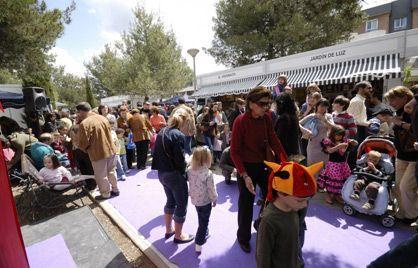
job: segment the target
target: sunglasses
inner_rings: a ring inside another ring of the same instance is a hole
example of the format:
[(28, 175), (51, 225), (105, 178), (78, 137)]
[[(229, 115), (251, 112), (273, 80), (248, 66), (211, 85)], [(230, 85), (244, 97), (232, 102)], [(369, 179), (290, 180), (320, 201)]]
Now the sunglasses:
[(265, 102), (261, 101), (256, 101), (255, 103), (261, 108), (270, 108), (271, 104), (271, 102), (269, 101)]

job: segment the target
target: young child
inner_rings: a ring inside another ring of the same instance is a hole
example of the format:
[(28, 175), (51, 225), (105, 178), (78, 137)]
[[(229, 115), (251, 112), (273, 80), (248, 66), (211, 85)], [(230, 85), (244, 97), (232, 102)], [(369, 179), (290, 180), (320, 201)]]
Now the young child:
[(121, 162), (123, 170), (126, 173), (124, 174), (128, 174), (130, 171), (128, 167), (127, 162), (126, 148), (125, 139), (124, 134), (125, 136), (125, 130), (121, 128), (119, 128), (116, 130), (116, 134), (119, 142), (120, 149), (119, 150), (119, 155)]
[(357, 142), (355, 140), (345, 139), (345, 129), (341, 126), (337, 125), (330, 130), (329, 138), (322, 140), (323, 151), (329, 154), (329, 160), (326, 165), (325, 168), (318, 177), (318, 186), (323, 189), (325, 188), (327, 192), (325, 199), (326, 203), (332, 204), (335, 200), (340, 203), (344, 203), (341, 197), (341, 190), (345, 181), (351, 174), (350, 168), (347, 162), (347, 158), (349, 151), (349, 146), (356, 146)]
[(281, 93), (283, 93), (287, 84), (287, 76), (282, 74), (279, 74), (278, 77), (278, 83), (273, 90), (273, 94), (272, 92), (274, 98), (278, 96)]
[(346, 130), (346, 137), (349, 138), (355, 138), (355, 137), (357, 133), (357, 127), (354, 120), (354, 117), (347, 112), (347, 109), (349, 105), (350, 101), (349, 99), (341, 95), (338, 95), (334, 100), (332, 106), (333, 110), (332, 117), (333, 115), (333, 120), (335, 124), (340, 125)]
[(370, 119), (369, 122), (368, 130), (369, 134), (374, 135), (378, 135), (389, 136), (389, 130), (388, 123), (389, 125), (393, 116), (393, 111), (387, 108), (382, 108), (373, 114), (373, 118)]
[(63, 154), (64, 152), (65, 154), (65, 149), (63, 141), (63, 138), (59, 132), (55, 132), (53, 133), (52, 134), (52, 140), (53, 140), (50, 146), (55, 150), (53, 151), (57, 151)]
[[(68, 182), (73, 181), (73, 178), (69, 170), (62, 166), (61, 166), (60, 162), (55, 154), (50, 154), (45, 156), (43, 161), (44, 163), (44, 167), (40, 170), (39, 174), (42, 178), (44, 182), (56, 183), (63, 182)], [(57, 185), (53, 188), (56, 190), (62, 190), (69, 187), (69, 185)]]
[(222, 151), (223, 151), (228, 147), (230, 146), (230, 142), (232, 135), (230, 128), (228, 124), (225, 124), (221, 133), (220, 134), (220, 138), (222, 142)]
[(133, 133), (129, 130), (131, 129), (126, 129), (125, 139), (126, 149), (127, 161), (127, 165), (129, 169), (132, 169), (132, 164), (134, 161), (135, 157), (135, 153), (136, 147), (134, 142), (133, 141)]
[(209, 170), (212, 162), (212, 157), (210, 149), (207, 146), (201, 147), (200, 146), (195, 148), (192, 155), (190, 167), (188, 169), (189, 193), (192, 203), (196, 208), (199, 220), (199, 224), (195, 239), (195, 249), (197, 253), (201, 253), (201, 247), (206, 241), (208, 234), (208, 225), (212, 207), (216, 207), (216, 201), (218, 196), (216, 190), (213, 177), (213, 173)]
[(111, 133), (112, 139), (115, 145), (116, 149), (116, 166), (117, 180), (120, 181), (124, 181), (126, 180), (126, 176), (121, 162), (120, 155), (120, 149), (121, 145), (118, 138), (117, 134), (115, 130), (117, 127), (116, 120), (109, 120), (110, 124), (112, 128)]
[(214, 138), (213, 147), (213, 151), (214, 163), (218, 163), (221, 157), (222, 153), (222, 149), (223, 143), (221, 139), (220, 134), (217, 134)]
[(233, 173), (235, 169), (235, 165), (232, 160), (230, 156), (230, 148), (229, 146), (223, 150), (219, 165), (220, 169), (221, 168), (223, 176), (225, 177), (225, 183), (229, 185), (231, 184), (231, 176)]
[[(365, 187), (365, 191), (368, 201), (361, 207), (364, 209), (369, 210), (374, 208), (374, 204), (378, 194), (378, 191), (381, 185), (369, 177), (359, 175), (354, 184), (353, 188), (353, 192), (350, 197), (355, 200), (360, 200), (360, 193)], [(381, 154), (377, 151), (371, 150), (373, 151), (368, 152), (366, 156), (365, 163), (365, 167), (361, 168), (360, 172), (368, 173), (374, 175), (378, 177), (383, 177), (383, 172), (379, 170), (382, 169), (380, 165), (381, 158)]]
[(256, 257), (257, 267), (301, 267), (301, 260), (298, 259), (298, 255), (301, 249), (299, 241), (299, 232), (300, 228), (298, 211), (306, 207), (309, 199), (316, 193), (316, 184), (313, 176), (324, 166), (322, 162), (306, 167), (294, 162), (286, 162), (281, 165), (274, 163), (266, 162), (266, 165), (270, 167), (272, 171), (270, 174), (268, 182), (268, 204), (261, 214), (261, 220), (258, 229), (256, 247)]

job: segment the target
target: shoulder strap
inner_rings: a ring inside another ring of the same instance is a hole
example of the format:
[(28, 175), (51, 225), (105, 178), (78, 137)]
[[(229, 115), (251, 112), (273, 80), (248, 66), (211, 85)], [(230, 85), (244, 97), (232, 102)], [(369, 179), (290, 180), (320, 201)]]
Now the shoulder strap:
[(165, 153), (169, 158), (171, 161), (171, 158), (170, 153), (169, 155), (166, 149), (165, 142), (164, 140), (165, 136), (165, 135), (167, 128), (164, 128), (162, 136), (162, 140), (163, 148)]

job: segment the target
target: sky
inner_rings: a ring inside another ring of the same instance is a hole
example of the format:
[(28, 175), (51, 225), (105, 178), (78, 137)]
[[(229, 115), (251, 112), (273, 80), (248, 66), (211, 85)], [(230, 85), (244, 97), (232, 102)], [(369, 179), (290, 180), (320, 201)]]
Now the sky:
[[(138, 5), (144, 6), (146, 10), (159, 16), (167, 28), (174, 31), (178, 43), (182, 49), (182, 55), (187, 61), (190, 67), (194, 68), (192, 58), (187, 53), (188, 48), (198, 48), (201, 52), (196, 57), (196, 75), (227, 69), (222, 65), (216, 64), (215, 59), (202, 51), (203, 47), (209, 48), (214, 35), (212, 18), (216, 15), (215, 5), (219, 0), (76, 0), (76, 9), (72, 14), (72, 24), (66, 25), (64, 33), (57, 41), (55, 46), (50, 52), (56, 56), (56, 66), (63, 65), (67, 73), (72, 73), (82, 77), (85, 72), (84, 63), (89, 62), (94, 55), (98, 55), (103, 49), (105, 44), (110, 44), (120, 39), (121, 33), (128, 30), (133, 19), (132, 9)], [(70, 4), (72, 0), (46, 0), (48, 8), (56, 8), (63, 9)], [(362, 5), (366, 8), (389, 2), (393, 0), (365, 0)]]

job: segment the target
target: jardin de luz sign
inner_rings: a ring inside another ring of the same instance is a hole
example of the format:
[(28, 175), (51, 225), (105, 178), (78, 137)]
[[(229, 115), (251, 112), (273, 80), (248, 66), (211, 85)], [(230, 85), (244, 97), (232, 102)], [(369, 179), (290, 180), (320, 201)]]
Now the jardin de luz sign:
[(340, 51), (325, 53), (313, 56), (310, 59), (311, 62), (314, 61), (322, 60), (330, 58), (338, 57), (346, 55), (346, 50), (340, 50)]

